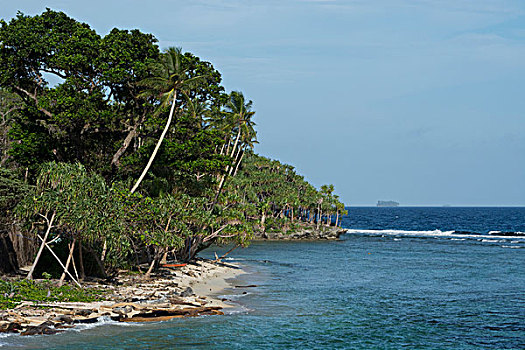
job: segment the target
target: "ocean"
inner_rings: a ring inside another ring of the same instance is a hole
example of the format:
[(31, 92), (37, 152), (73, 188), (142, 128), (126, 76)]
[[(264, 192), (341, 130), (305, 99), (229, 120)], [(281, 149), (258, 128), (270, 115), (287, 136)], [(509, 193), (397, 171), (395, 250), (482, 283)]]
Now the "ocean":
[[(228, 261), (241, 264), (249, 272), (236, 279), (235, 284), (254, 284), (258, 287), (225, 291), (225, 296), (235, 301), (236, 306), (225, 315), (180, 319), (160, 323), (124, 325), (106, 321), (83, 330), (76, 329), (58, 335), (29, 337), (0, 336), (0, 348), (91, 349), (401, 349), (525, 349), (525, 208), (414, 208), (408, 207), (386, 208), (349, 208), (349, 215), (343, 219), (342, 226), (350, 230), (337, 241), (254, 242), (249, 248), (236, 250)], [(212, 248), (203, 254), (210, 257), (224, 249)]]

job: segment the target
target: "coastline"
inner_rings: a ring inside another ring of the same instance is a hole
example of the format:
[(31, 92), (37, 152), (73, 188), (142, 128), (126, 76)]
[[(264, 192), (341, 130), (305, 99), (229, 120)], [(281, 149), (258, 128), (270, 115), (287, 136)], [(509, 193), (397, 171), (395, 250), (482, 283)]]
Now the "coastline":
[(161, 268), (146, 281), (141, 275), (133, 275), (122, 271), (111, 284), (95, 283), (86, 283), (84, 288), (93, 288), (104, 289), (106, 293), (104, 300), (89, 302), (53, 302), (23, 301), (14, 308), (0, 311), (0, 333), (10, 333), (24, 335), (55, 334), (77, 325), (95, 323), (107, 318), (119, 322), (141, 322), (162, 321), (174, 318), (189, 317), (204, 315), (224, 315), (222, 310), (234, 306), (218, 298), (218, 294), (225, 289), (235, 287), (228, 281), (246, 272), (238, 266), (209, 260), (200, 259), (180, 268)]
[(296, 231), (288, 233), (276, 232), (257, 232), (253, 241), (268, 241), (291, 240), (338, 240), (340, 236), (349, 230), (338, 226), (325, 226), (323, 225), (317, 228), (313, 225), (302, 224), (300, 228)]
[[(59, 333), (79, 325), (102, 323), (108, 320), (116, 322), (143, 322), (166, 321), (174, 318), (191, 317), (206, 315), (224, 315), (223, 309), (236, 307), (226, 299), (219, 296), (225, 289), (238, 287), (231, 280), (247, 272), (237, 265), (200, 258), (184, 266), (174, 267), (160, 267), (146, 280), (143, 275), (122, 270), (111, 282), (101, 281), (86, 281), (83, 285), (83, 289), (103, 290), (104, 296), (101, 300), (89, 302), (47, 302), (23, 300), (12, 309), (0, 310), (0, 334), (38, 335)], [(297, 231), (289, 233), (271, 232), (258, 233), (253, 241), (328, 240), (336, 240), (348, 230), (333, 226), (321, 226), (303, 225)]]

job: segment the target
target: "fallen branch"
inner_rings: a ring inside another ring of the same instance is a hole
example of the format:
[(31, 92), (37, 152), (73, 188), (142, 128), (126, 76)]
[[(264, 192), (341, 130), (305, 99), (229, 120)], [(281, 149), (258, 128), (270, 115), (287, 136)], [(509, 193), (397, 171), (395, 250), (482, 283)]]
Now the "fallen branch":
[[(219, 262), (223, 259), (229, 254), (240, 246), (238, 243), (237, 245), (236, 245), (232, 248), (219, 258), (217, 258), (211, 262), (217, 263), (215, 262)], [(217, 257), (217, 255), (215, 256)]]

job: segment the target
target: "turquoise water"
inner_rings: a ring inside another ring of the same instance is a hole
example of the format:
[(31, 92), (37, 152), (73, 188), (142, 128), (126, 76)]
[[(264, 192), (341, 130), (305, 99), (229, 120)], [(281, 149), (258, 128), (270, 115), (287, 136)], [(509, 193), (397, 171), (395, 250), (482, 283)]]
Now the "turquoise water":
[[(345, 226), (354, 230), (336, 242), (264, 242), (252, 244), (249, 248), (236, 251), (232, 261), (243, 264), (250, 273), (239, 278), (235, 283), (259, 285), (240, 295), (240, 289), (229, 292), (238, 305), (229, 315), (175, 320), (161, 323), (140, 325), (117, 325), (109, 323), (89, 329), (50, 336), (0, 338), (0, 343), (10, 348), (164, 349), (169, 348), (285, 349), (296, 348), (341, 349), (525, 349), (525, 237), (486, 236), (489, 231), (523, 231), (525, 208), (496, 212), (490, 208), (468, 213), (449, 208), (446, 216), (441, 209), (437, 219), (429, 207), (413, 211), (403, 211), (398, 208), (362, 208), (343, 221)], [(471, 232), (483, 231), (483, 236), (451, 233), (446, 224), (451, 221), (464, 223), (459, 229)], [(489, 217), (489, 225), (480, 224), (481, 217)], [(373, 223), (363, 226), (371, 216), (376, 216)], [(384, 224), (391, 219), (398, 222), (397, 226)]]

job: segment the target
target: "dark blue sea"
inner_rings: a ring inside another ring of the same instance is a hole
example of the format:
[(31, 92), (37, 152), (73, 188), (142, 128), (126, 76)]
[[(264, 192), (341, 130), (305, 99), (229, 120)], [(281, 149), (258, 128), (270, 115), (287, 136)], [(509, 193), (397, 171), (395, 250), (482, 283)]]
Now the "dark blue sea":
[[(238, 278), (234, 284), (257, 284), (242, 295), (238, 289), (224, 292), (236, 305), (227, 315), (182, 319), (153, 324), (117, 325), (111, 322), (104, 322), (90, 329), (69, 331), (59, 335), (22, 338), (13, 336), (0, 338), (0, 344), (9, 348), (87, 349), (384, 349), (525, 349), (525, 236), (518, 236), (525, 231), (525, 208), (349, 208), (349, 215), (343, 219), (343, 227), (351, 230), (338, 241), (306, 242), (255, 242), (248, 248), (235, 251), (229, 261), (242, 264), (249, 273)], [(204, 253), (211, 258), (214, 252), (223, 250), (217, 248)]]

